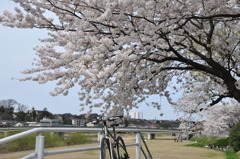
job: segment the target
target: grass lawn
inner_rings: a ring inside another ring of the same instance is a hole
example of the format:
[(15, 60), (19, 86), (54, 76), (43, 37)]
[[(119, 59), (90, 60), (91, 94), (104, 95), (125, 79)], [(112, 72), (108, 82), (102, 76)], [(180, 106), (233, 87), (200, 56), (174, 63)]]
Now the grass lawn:
[[(148, 141), (147, 142), (147, 146), (148, 144), (151, 153), (154, 159), (163, 159), (161, 158), (168, 159), (210, 159), (208, 158), (217, 159), (225, 159), (225, 154), (222, 152), (211, 150), (203, 148), (189, 147), (184, 145), (191, 143), (188, 141), (184, 141), (181, 143), (177, 142), (173, 142), (173, 140), (150, 140)], [(134, 155), (135, 148), (131, 147), (132, 148), (128, 148), (131, 154), (131, 157), (135, 158), (135, 153)]]
[[(173, 140), (169, 140), (157, 138), (158, 139), (152, 140), (148, 140), (147, 143), (154, 159), (162, 159), (160, 158), (169, 159), (225, 159), (225, 154), (222, 152), (212, 150), (203, 148), (192, 147), (186, 146), (184, 145), (191, 143), (190, 141), (177, 142), (173, 142)], [(99, 153), (98, 149), (93, 151), (79, 152), (55, 155), (45, 156), (45, 159), (95, 159), (99, 158)], [(26, 155), (31, 153), (33, 151), (23, 151), (25, 152), (20, 152), (4, 154), (0, 154), (0, 159), (15, 159), (20, 158)], [(71, 148), (90, 147), (99, 146), (98, 142), (93, 144), (88, 144), (72, 146), (47, 149), (44, 151), (47, 151)], [(127, 147), (131, 159), (135, 159), (135, 147)], [(126, 135), (123, 136), (126, 141), (126, 143), (134, 143), (135, 141), (135, 136), (125, 136)], [(144, 159), (143, 155), (141, 158)]]
[(237, 154), (239, 159), (240, 159), (240, 150)]

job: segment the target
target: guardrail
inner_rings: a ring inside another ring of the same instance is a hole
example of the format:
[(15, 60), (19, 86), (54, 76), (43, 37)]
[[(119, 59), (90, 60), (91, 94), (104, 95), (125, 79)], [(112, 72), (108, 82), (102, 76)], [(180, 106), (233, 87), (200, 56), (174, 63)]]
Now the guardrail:
[[(6, 137), (2, 139), (0, 139), (0, 144), (6, 143), (35, 133), (39, 133), (39, 134), (36, 138), (35, 148), (35, 152), (28, 155), (20, 159), (33, 159), (31, 158), (39, 159), (43, 159), (45, 155), (50, 155), (75, 152), (85, 151), (96, 150), (100, 150), (100, 146), (96, 147), (85, 148), (73, 149), (62, 150), (50, 151), (44, 151), (44, 136), (42, 136), (42, 133), (45, 132), (100, 132), (98, 133), (102, 132), (102, 129), (100, 128), (46, 128), (40, 127), (42, 128), (36, 128), (22, 132), (21, 133)], [(135, 132), (136, 134), (136, 143), (128, 144), (125, 145), (127, 146), (136, 146), (136, 159), (141, 159), (141, 135), (140, 133), (141, 129), (125, 129), (121, 128), (123, 129), (116, 129), (117, 132)]]

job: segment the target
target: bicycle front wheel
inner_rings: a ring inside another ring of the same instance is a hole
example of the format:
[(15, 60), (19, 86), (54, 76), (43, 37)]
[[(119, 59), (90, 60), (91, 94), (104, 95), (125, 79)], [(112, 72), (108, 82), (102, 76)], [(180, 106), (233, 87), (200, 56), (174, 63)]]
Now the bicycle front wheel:
[(101, 143), (101, 159), (112, 159), (111, 154), (110, 147), (110, 143), (109, 139), (105, 138), (102, 138)]
[(126, 147), (124, 142), (121, 136), (118, 136), (117, 139), (117, 151), (118, 159), (128, 159), (129, 157), (129, 155), (128, 155)]

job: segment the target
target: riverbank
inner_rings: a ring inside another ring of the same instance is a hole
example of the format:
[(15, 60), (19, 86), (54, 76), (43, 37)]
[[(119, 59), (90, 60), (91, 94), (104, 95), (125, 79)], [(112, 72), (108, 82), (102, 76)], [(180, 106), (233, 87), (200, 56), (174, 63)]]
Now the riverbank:
[[(217, 151), (212, 150), (204, 148), (190, 147), (184, 145), (186, 145), (191, 143), (191, 141), (175, 142), (172, 140), (168, 140), (160, 138), (158, 138), (154, 140), (148, 140), (147, 143), (154, 159), (164, 158), (165, 159), (193, 159), (191, 158), (198, 159), (225, 159), (225, 155), (223, 152)], [(46, 156), (45, 159), (95, 159), (99, 158), (99, 150), (95, 150), (93, 151), (78, 152), (72, 153), (62, 154)], [(22, 152), (11, 153), (5, 154), (0, 154), (0, 159), (17, 159), (27, 155), (33, 152), (34, 151), (24, 151)], [(99, 143), (90, 143), (92, 144), (87, 144), (71, 146), (66, 146), (62, 147), (52, 148), (45, 149), (45, 151), (50, 151), (64, 149), (70, 149), (79, 148), (94, 147), (99, 146)], [(134, 159), (135, 157), (135, 147), (129, 147), (127, 148), (131, 158)], [(134, 136), (124, 136), (126, 141), (126, 143), (133, 143), (136, 141), (135, 140)]]

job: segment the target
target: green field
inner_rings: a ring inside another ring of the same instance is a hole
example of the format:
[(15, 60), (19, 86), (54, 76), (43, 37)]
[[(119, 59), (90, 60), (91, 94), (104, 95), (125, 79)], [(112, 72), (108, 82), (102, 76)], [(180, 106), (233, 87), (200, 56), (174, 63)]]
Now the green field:
[[(226, 156), (223, 152), (211, 150), (210, 149), (195, 147), (190, 147), (185, 145), (190, 144), (191, 144), (191, 141), (175, 142), (169, 137), (156, 137), (158, 138), (154, 140), (150, 140), (146, 141), (148, 145), (152, 155), (154, 159), (162, 159), (160, 158), (169, 159), (224, 159), (227, 157)], [(73, 153), (61, 154), (57, 155), (45, 156), (45, 159), (95, 159), (99, 158), (99, 153), (98, 149), (93, 151), (79, 152)], [(14, 153), (2, 154), (0, 155), (0, 159), (15, 159), (20, 158), (34, 151), (25, 151), (23, 152)], [(78, 148), (99, 146), (99, 143), (92, 143), (90, 144), (86, 144), (71, 146), (52, 148), (45, 149), (45, 151), (49, 151), (63, 149)], [(135, 141), (135, 135), (124, 135), (124, 140), (125, 138), (126, 143), (134, 143)], [(135, 147), (128, 147), (129, 154), (131, 159), (135, 159)], [(143, 155), (141, 159), (144, 159)], [(167, 138), (168, 140), (165, 139)]]

